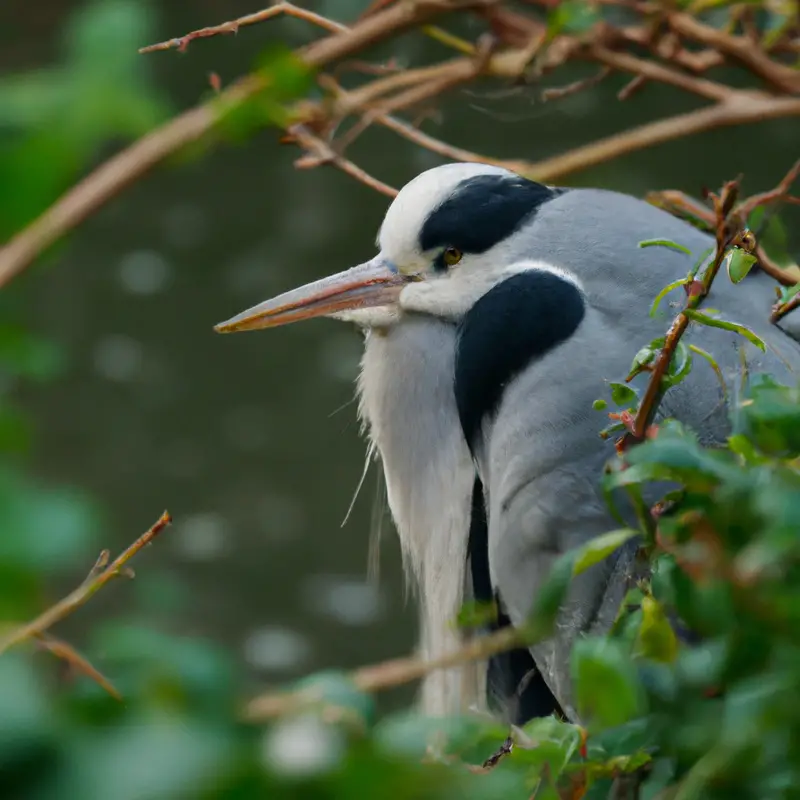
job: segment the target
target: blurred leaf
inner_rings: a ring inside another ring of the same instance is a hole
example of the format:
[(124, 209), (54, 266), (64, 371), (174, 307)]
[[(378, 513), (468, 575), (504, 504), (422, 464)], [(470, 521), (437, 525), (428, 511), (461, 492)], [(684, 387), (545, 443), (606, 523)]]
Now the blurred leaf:
[[(374, 734), (376, 745), (382, 750), (395, 756), (422, 758), (431, 744), (441, 745), (446, 753), (454, 753), (465, 748), (481, 735), (482, 731), (489, 725), (496, 732), (496, 723), (477, 716), (444, 717), (438, 718), (427, 717), (413, 711), (393, 713), (375, 725)], [(508, 733), (504, 733), (497, 739), (496, 746), (500, 744)], [(486, 756), (491, 755), (488, 750)]]
[(654, 597), (647, 595), (642, 599), (642, 620), (637, 643), (637, 654), (656, 661), (671, 663), (675, 660), (678, 650), (678, 644), (675, 634), (662, 606)]
[(532, 607), (528, 622), (532, 628), (544, 636), (551, 632), (572, 580), (574, 563), (577, 556), (577, 551), (571, 550), (559, 557), (555, 560), (546, 579), (538, 591)]
[(564, 33), (572, 35), (578, 35), (588, 32), (601, 18), (599, 10), (591, 3), (584, 0), (565, 0), (556, 4), (548, 14), (548, 36), (552, 37)]
[(738, 247), (732, 247), (726, 254), (723, 261), (729, 277), (732, 283), (737, 284), (741, 282), (747, 275), (757, 260), (756, 256)]
[(99, 521), (97, 511), (84, 495), (73, 489), (40, 487), (25, 480), (22, 476), (8, 469), (0, 470), (0, 522), (4, 532), (0, 540), (0, 563), (44, 573), (82, 564), (91, 565)]
[(0, 405), (0, 452), (13, 453), (19, 453), (24, 452), (29, 448), (32, 436), (32, 426), (30, 418), (18, 409), (12, 407)]
[(462, 605), (456, 620), (458, 627), (463, 628), (478, 628), (489, 624), (497, 620), (498, 615), (497, 610), (497, 606), (495, 602), (476, 601), (470, 601)]
[(591, 721), (592, 730), (620, 725), (630, 720), (642, 710), (635, 669), (622, 644), (608, 639), (587, 636), (576, 640), (572, 652), (572, 674), (578, 711)]
[(740, 324), (719, 319), (714, 319), (705, 314), (688, 308), (684, 313), (690, 320), (707, 326), (731, 331), (739, 334), (758, 347), (760, 350), (765, 351), (766, 347), (763, 341), (757, 335), (747, 328)]
[(578, 575), (594, 565), (604, 560), (628, 541), (640, 533), (634, 529), (624, 528), (603, 534), (594, 538), (579, 548), (573, 566), (573, 575)]
[(563, 771), (580, 747), (582, 739), (581, 727), (561, 721), (552, 716), (533, 719), (524, 725), (516, 738), (516, 744), (511, 754), (512, 761), (541, 769), (546, 766), (550, 777), (555, 780)]
[(609, 489), (656, 480), (676, 481), (692, 487), (698, 491), (709, 491), (722, 480), (733, 479), (736, 474), (735, 467), (729, 463), (724, 454), (701, 448), (693, 437), (672, 425), (663, 424), (658, 436), (639, 445), (627, 454), (629, 465), (626, 469), (612, 471), (603, 478), (604, 486)]
[(128, 725), (107, 731), (98, 730), (75, 738), (67, 744), (70, 768), (62, 778), (63, 797), (86, 798), (102, 797), (112, 786), (114, 800), (139, 800), (178, 797), (196, 797), (221, 780), (230, 768), (234, 742), (224, 729), (194, 720), (177, 718), (164, 715), (134, 715)]
[(329, 708), (334, 707), (349, 715), (352, 719), (371, 724), (374, 718), (375, 710), (372, 696), (358, 689), (349, 676), (343, 672), (333, 671), (317, 672), (298, 682), (295, 687), (297, 690), (313, 692), (319, 703)]
[(0, 787), (2, 787), (14, 763), (30, 755), (30, 750), (49, 741), (56, 731), (51, 707), (38, 671), (32, 668), (30, 661), (16, 653), (7, 653), (0, 658)]
[(0, 364), (15, 375), (43, 382), (51, 380), (61, 374), (65, 365), (65, 359), (63, 349), (53, 342), (38, 337), (28, 332), (20, 326), (5, 323), (0, 325)]

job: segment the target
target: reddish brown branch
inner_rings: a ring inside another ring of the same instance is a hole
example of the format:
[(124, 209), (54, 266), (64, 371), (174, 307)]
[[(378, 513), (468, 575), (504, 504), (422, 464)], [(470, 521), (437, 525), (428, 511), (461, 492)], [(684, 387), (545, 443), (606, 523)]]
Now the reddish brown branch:
[(800, 292), (796, 294), (789, 300), (783, 303), (776, 303), (772, 310), (770, 317), (771, 322), (775, 323), (792, 311), (800, 307)]

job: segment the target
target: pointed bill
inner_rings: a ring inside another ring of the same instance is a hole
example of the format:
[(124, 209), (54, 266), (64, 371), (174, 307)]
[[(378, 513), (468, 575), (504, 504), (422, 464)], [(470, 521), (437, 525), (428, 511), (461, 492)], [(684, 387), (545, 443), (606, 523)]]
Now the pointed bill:
[(302, 286), (259, 304), (215, 326), (216, 332), (225, 333), (271, 328), (316, 317), (328, 316), (357, 309), (396, 304), (401, 290), (413, 279), (396, 271), (379, 256), (371, 260), (345, 271)]

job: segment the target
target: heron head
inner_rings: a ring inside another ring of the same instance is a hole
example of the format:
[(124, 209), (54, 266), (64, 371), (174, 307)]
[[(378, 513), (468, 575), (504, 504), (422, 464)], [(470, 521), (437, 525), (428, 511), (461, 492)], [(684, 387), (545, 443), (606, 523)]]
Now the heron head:
[(519, 260), (524, 254), (524, 234), (538, 207), (563, 191), (539, 184), (500, 167), (473, 163), (452, 163), (425, 171), (403, 187), (388, 209), (377, 238), (379, 253), (367, 262), (293, 290), (259, 304), (214, 327), (219, 333), (269, 328), (319, 316), (333, 317), (354, 322), (366, 328), (385, 327), (402, 319), (404, 312), (424, 313), (457, 322), (488, 289), (522, 267)]

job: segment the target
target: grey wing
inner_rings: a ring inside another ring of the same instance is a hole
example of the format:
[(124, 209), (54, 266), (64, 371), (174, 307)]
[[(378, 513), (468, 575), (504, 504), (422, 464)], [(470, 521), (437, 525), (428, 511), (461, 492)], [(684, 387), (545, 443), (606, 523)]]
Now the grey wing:
[[(485, 424), (477, 463), (485, 486), (489, 523), (489, 560), (492, 579), (513, 625), (523, 620), (538, 589), (558, 555), (616, 526), (599, 491), (599, 478), (604, 462), (613, 455), (613, 445), (597, 436), (607, 419), (591, 406), (596, 397), (607, 397), (607, 381), (624, 379), (639, 348), (665, 332), (685, 297), (681, 289), (662, 302), (663, 313), (653, 319), (648, 312), (653, 299), (663, 286), (685, 275), (696, 258), (662, 248), (639, 249), (640, 239), (667, 237), (687, 246), (697, 257), (713, 243), (707, 236), (645, 203), (613, 193), (579, 190), (541, 209), (534, 254), (576, 274), (584, 286), (588, 308), (583, 322), (571, 338), (529, 366), (506, 389), (496, 416)], [(767, 342), (766, 354), (732, 332), (692, 324), (684, 340), (713, 354), (725, 376), (728, 400), (736, 397), (742, 374), (742, 354), (751, 375), (764, 370), (789, 383), (800, 377), (800, 344), (768, 321), (775, 283), (763, 273), (752, 273), (741, 285), (733, 286), (725, 275), (720, 275), (706, 304), (718, 308), (724, 317), (747, 325)], [(575, 579), (553, 640), (533, 648), (532, 653), (565, 711), (575, 719), (569, 683), (569, 650), (579, 633), (609, 627), (626, 590), (626, 580), (636, 574), (635, 542)], [(699, 432), (706, 443), (721, 443), (729, 431), (728, 411), (717, 375), (706, 362), (698, 358), (687, 380), (667, 393), (660, 414), (675, 417)], [(557, 237), (559, 217), (570, 238)]]

